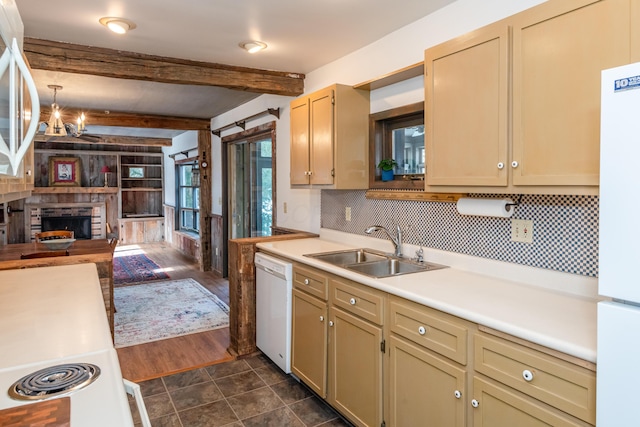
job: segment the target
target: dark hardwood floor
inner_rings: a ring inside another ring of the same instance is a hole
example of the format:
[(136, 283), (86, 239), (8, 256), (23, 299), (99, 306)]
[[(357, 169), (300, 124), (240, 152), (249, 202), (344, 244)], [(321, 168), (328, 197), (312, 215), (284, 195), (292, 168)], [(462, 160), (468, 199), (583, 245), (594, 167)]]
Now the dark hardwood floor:
[[(229, 328), (223, 328), (215, 330), (139, 345), (117, 349), (123, 376), (131, 381), (140, 382), (232, 360), (235, 358), (226, 351), (229, 345)], [(164, 243), (139, 245), (146, 255), (164, 269), (171, 279), (193, 278), (229, 305), (229, 292), (228, 281), (212, 272), (203, 272), (199, 270), (197, 263)]]

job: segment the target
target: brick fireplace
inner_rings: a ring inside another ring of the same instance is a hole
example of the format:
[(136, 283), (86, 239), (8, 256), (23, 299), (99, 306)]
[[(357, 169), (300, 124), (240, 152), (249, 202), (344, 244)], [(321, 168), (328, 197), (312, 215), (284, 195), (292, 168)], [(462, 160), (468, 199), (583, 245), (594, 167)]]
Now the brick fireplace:
[(77, 239), (101, 239), (106, 238), (105, 219), (105, 203), (87, 203), (57, 204), (29, 204), (25, 205), (25, 210), (28, 214), (25, 219), (28, 223), (24, 224), (31, 241), (35, 241), (35, 234), (41, 231), (46, 231), (54, 229), (66, 229), (73, 230)]

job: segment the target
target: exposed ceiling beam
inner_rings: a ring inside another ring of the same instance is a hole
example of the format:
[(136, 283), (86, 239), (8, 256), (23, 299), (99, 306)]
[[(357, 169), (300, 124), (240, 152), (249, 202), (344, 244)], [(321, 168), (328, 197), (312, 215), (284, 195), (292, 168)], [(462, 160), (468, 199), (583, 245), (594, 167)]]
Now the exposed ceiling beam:
[[(130, 113), (99, 110), (83, 110), (87, 118), (87, 123), (91, 125), (100, 126), (110, 126), (159, 129), (184, 130), (210, 130), (210, 119), (190, 118)], [(63, 110), (61, 114), (63, 122), (75, 124), (77, 121), (77, 115), (79, 111), (74, 115)], [(41, 106), (40, 122), (48, 122), (51, 114), (51, 107)]]
[(37, 134), (34, 139), (35, 142), (49, 143), (47, 142), (59, 143), (99, 144), (119, 145), (140, 146), (171, 146), (173, 141), (169, 138), (160, 138), (138, 137), (111, 135), (101, 135), (94, 141), (91, 139), (84, 139), (80, 137), (66, 136), (54, 137), (41, 134)]
[(131, 52), (37, 39), (24, 38), (24, 52), (32, 68), (51, 71), (93, 75), (123, 79), (150, 81), (175, 84), (215, 86), (244, 91), (291, 96), (302, 95), (304, 88), (305, 74), (264, 70), (155, 56)]

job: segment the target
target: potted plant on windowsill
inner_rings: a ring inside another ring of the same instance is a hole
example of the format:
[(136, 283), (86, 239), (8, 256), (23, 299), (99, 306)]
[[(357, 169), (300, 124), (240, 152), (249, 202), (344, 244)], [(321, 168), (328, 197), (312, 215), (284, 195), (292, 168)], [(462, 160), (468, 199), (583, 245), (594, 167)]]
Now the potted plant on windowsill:
[(377, 167), (381, 169), (382, 181), (392, 181), (394, 178), (394, 169), (396, 165), (397, 167), (397, 162), (393, 159), (383, 159), (378, 163)]

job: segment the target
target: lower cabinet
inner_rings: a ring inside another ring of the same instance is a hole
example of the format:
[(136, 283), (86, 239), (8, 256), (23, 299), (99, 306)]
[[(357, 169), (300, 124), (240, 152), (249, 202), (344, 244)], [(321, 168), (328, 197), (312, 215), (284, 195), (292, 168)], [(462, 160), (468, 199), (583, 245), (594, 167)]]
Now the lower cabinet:
[(595, 365), (440, 311), (304, 265), (294, 264), (292, 346), (292, 373), (356, 426), (384, 427), (484, 427), (591, 426), (595, 424)]
[(292, 294), (292, 351), (291, 368), (293, 373), (317, 394), (321, 397), (326, 398), (327, 364), (327, 303), (319, 299), (297, 289), (293, 289)]
[(152, 217), (154, 218), (118, 219), (119, 229), (119, 240), (121, 244), (147, 243), (160, 242), (164, 241), (164, 218)]

